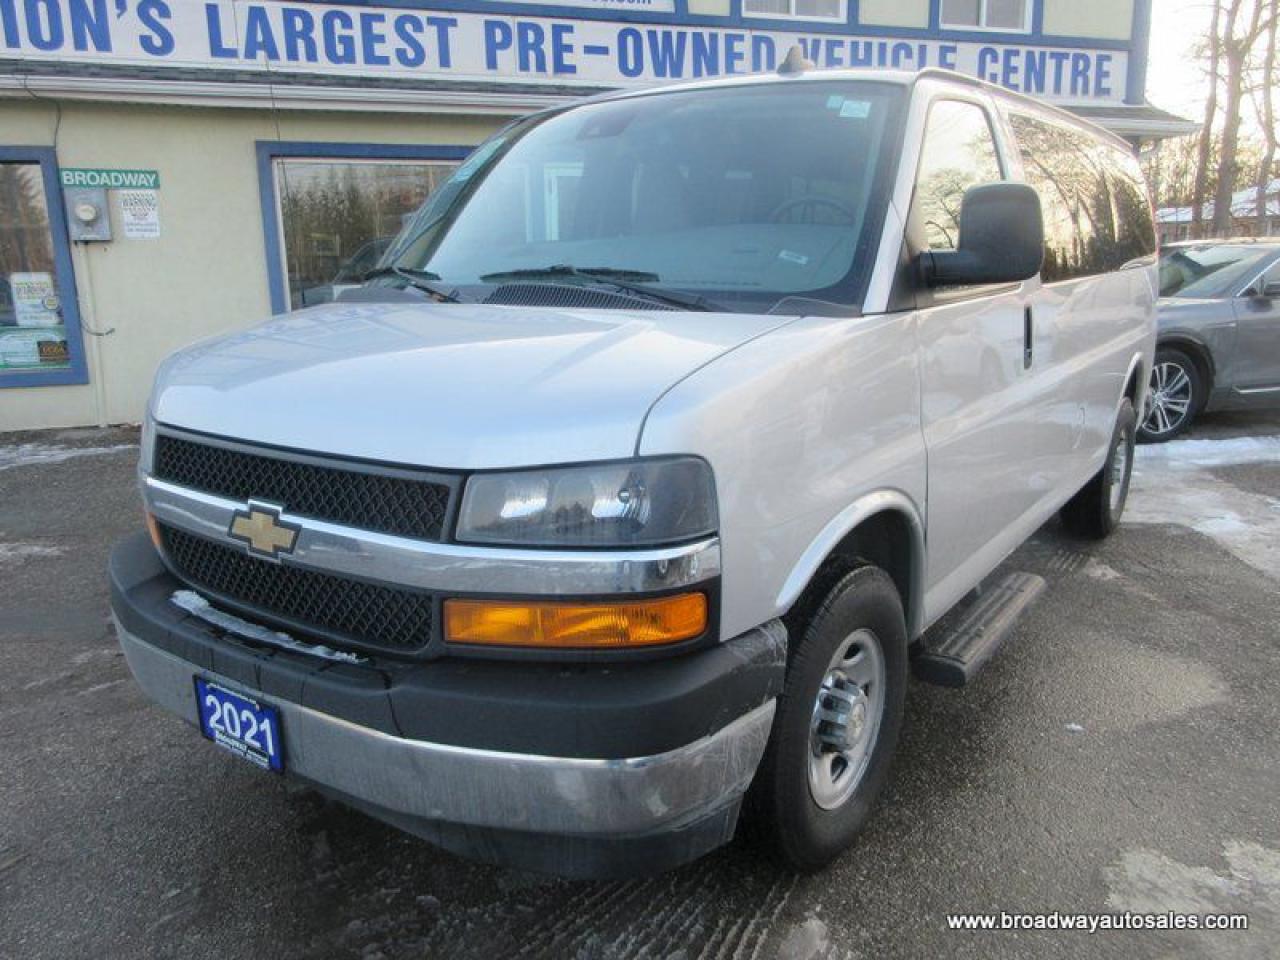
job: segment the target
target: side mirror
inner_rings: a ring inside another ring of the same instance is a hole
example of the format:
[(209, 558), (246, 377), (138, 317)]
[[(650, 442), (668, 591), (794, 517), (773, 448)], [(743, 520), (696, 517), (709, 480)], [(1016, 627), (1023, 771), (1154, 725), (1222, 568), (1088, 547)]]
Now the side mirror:
[(963, 198), (960, 217), (959, 248), (953, 251), (926, 251), (917, 258), (919, 274), (925, 286), (934, 287), (1021, 282), (1040, 272), (1045, 253), (1043, 218), (1039, 194), (1027, 184), (1001, 182), (968, 188)]
[(1273, 281), (1265, 284), (1262, 291), (1261, 296), (1265, 299), (1271, 300), (1280, 299), (1280, 282)]

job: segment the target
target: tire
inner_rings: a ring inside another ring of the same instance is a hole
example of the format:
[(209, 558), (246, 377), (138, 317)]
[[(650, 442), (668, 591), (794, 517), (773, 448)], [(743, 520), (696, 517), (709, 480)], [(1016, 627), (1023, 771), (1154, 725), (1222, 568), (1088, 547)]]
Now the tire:
[(1166, 442), (1184, 432), (1203, 407), (1207, 397), (1204, 379), (1197, 364), (1186, 352), (1170, 347), (1157, 349), (1153, 365), (1146, 414), (1138, 432), (1138, 441), (1144, 443)]
[[(752, 829), (789, 868), (810, 873), (826, 865), (850, 845), (866, 821), (885, 782), (902, 726), (908, 665), (906, 628), (901, 599), (891, 577), (875, 566), (857, 566), (838, 581), (808, 620), (791, 651), (786, 677), (767, 748), (748, 797), (748, 815)], [(838, 719), (818, 719), (820, 689), (824, 717)], [(854, 715), (862, 718), (860, 737)], [(833, 744), (841, 739), (847, 752)], [(824, 688), (838, 674), (842, 679)]]
[(1131, 402), (1125, 398), (1119, 411), (1104, 466), (1062, 509), (1061, 518), (1068, 531), (1083, 538), (1099, 540), (1109, 536), (1119, 524), (1127, 498), (1132, 472), (1134, 448), (1137, 430), (1136, 415)]

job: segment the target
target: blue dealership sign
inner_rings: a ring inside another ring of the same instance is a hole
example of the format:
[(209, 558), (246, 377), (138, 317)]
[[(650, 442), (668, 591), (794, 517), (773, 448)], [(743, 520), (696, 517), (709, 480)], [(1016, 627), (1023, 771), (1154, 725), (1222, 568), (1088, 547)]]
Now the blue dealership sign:
[(510, 0), (504, 7), (481, 0), (458, 0), (430, 10), (426, 6), (281, 2), (273, 0), (0, 0), (0, 55), (78, 62), (167, 65), (223, 70), (252, 68), (361, 76), (552, 82), (563, 85), (610, 86), (773, 70), (793, 44), (801, 44), (809, 58), (822, 67), (948, 68), (1028, 93), (1068, 102), (1123, 102), (1130, 50), (1114, 45), (1086, 46), (999, 42), (965, 33), (956, 39), (906, 30), (902, 37), (858, 33), (856, 26), (824, 24), (808, 29), (764, 29), (740, 18), (723, 27), (671, 21), (675, 0), (579, 0), (562, 16), (544, 0)]

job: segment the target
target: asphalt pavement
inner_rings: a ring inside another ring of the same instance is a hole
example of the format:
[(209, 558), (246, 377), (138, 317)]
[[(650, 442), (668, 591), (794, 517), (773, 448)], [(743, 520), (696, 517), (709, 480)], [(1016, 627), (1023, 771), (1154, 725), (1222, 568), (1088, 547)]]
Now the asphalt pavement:
[[(1042, 573), (1050, 586), (977, 682), (960, 692), (912, 683), (899, 759), (878, 814), (861, 840), (829, 870), (807, 878), (787, 874), (743, 841), (672, 874), (632, 882), (572, 883), (465, 862), (218, 751), (180, 722), (151, 707), (134, 686), (109, 626), (104, 568), (110, 543), (142, 524), (135, 482), (136, 434), (125, 429), (0, 436), (0, 958), (492, 958), (823, 960), (923, 957), (1272, 958), (1280, 951), (1280, 415), (1209, 417), (1189, 439), (1140, 452), (1129, 514), (1119, 534), (1099, 545), (1074, 541), (1051, 522), (1009, 560), (1009, 568)], [(1159, 912), (1247, 913), (1247, 932), (952, 931), (948, 913)]]

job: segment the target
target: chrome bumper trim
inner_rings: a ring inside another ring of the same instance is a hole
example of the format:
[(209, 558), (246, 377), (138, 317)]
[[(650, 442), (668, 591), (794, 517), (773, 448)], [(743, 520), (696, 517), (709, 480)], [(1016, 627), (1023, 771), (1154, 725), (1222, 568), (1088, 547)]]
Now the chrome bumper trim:
[[(745, 793), (765, 749), (775, 709), (772, 699), (709, 736), (661, 755), (620, 759), (581, 759), (507, 753), (404, 739), (366, 728), (291, 702), (263, 696), (280, 712), (288, 772), (388, 811), (427, 820), (559, 835), (600, 835), (643, 834), (695, 820)], [(162, 651), (123, 629), (117, 619), (116, 630), (131, 671), (144, 692), (163, 708), (193, 724), (198, 723), (192, 677), (196, 674), (259, 698), (260, 694)]]
[[(611, 551), (538, 550), (479, 547), (423, 541), (373, 532), (284, 513), (280, 519), (301, 528), (288, 563), (341, 576), (356, 577), (428, 590), (470, 593), (577, 595), (653, 592), (691, 586), (719, 576), (720, 548), (717, 537), (672, 548)], [(234, 513), (245, 508), (244, 503), (144, 476), (142, 484), (146, 505), (159, 521), (242, 550), (245, 545), (227, 535)]]

